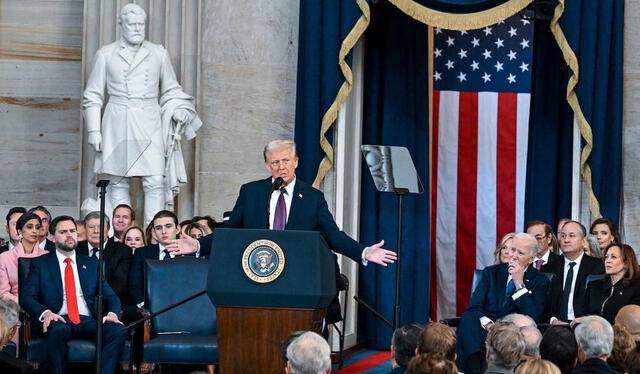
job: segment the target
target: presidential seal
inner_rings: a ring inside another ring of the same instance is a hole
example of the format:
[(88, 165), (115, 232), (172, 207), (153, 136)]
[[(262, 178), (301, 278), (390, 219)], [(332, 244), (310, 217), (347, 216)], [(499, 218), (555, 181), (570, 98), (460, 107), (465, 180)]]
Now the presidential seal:
[(242, 257), (242, 266), (247, 277), (256, 282), (261, 283), (266, 283), (271, 282), (279, 277), (283, 270), (285, 265), (285, 258), (282, 249), (273, 241), (263, 239), (252, 242), (245, 250)]

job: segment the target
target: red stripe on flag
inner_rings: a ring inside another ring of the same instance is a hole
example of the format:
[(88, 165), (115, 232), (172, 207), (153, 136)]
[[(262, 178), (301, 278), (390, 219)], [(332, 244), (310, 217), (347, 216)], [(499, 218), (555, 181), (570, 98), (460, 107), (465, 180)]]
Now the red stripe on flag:
[(500, 238), (507, 233), (515, 231), (516, 199), (516, 193), (517, 133), (517, 93), (499, 93), (498, 98), (497, 157), (497, 173), (496, 177), (497, 193), (496, 200), (497, 234), (497, 238)]
[(432, 127), (431, 142), (432, 146), (431, 153), (431, 212), (430, 249), (431, 253), (430, 262), (430, 315), (432, 320), (438, 320), (437, 311), (437, 290), (436, 237), (437, 207), (437, 198), (438, 156), (438, 136), (439, 114), (440, 92), (433, 90), (432, 121)]
[(456, 287), (457, 291), (456, 300), (456, 310), (458, 315), (462, 314), (466, 309), (470, 294), (470, 286), (474, 270), (476, 266), (476, 214), (477, 196), (476, 192), (477, 184), (478, 114), (478, 92), (461, 92), (459, 104), (458, 160), (457, 179), (457, 205), (456, 228)]
[(363, 359), (356, 362), (340, 370), (332, 371), (333, 373), (338, 374), (349, 374), (360, 373), (366, 370), (379, 365), (385, 362), (390, 360), (391, 356), (390, 351), (381, 351), (381, 352), (368, 356)]

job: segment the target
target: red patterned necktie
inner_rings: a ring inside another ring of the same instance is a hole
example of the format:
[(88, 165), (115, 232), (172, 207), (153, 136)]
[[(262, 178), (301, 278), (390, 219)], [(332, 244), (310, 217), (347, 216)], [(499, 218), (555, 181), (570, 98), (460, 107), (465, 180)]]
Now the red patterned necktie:
[(67, 258), (63, 261), (66, 263), (65, 274), (65, 292), (67, 301), (68, 315), (71, 322), (75, 324), (79, 324), (80, 322), (76, 292), (75, 281), (74, 277), (73, 268), (71, 265), (71, 258)]

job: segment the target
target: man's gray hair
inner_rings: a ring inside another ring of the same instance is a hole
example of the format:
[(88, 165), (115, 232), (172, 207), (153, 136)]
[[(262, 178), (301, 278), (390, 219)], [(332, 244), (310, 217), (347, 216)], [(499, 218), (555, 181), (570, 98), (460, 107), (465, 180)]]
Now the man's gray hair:
[(523, 239), (527, 240), (531, 242), (531, 246), (532, 254), (535, 255), (539, 252), (540, 248), (537, 241), (535, 237), (527, 233), (522, 232), (524, 233), (518, 233), (514, 236), (514, 240), (519, 239)]
[(291, 148), (294, 158), (297, 157), (296, 146), (295, 142), (288, 140), (277, 139), (279, 140), (273, 140), (266, 144), (263, 151), (263, 157), (266, 164), (267, 160), (267, 155), (273, 151), (282, 149), (283, 148)]
[(16, 325), (19, 321), (19, 316), (20, 308), (18, 304), (13, 301), (9, 300), (0, 300), (0, 318), (4, 320), (7, 324), (9, 329)]
[(514, 324), (518, 327), (521, 328), (529, 326), (536, 327), (536, 323), (530, 316), (522, 314), (516, 313), (511, 313), (500, 319), (502, 321), (510, 322)]
[(524, 354), (528, 356), (535, 357), (540, 357), (540, 344), (542, 339), (542, 335), (538, 328), (534, 326), (527, 326), (519, 328), (521, 332), (524, 338), (525, 346)]
[(524, 338), (518, 327), (512, 323), (503, 321), (498, 321), (493, 326), (489, 332), (486, 339), (485, 344), (488, 359), (493, 366), (502, 366), (508, 369), (513, 369), (518, 364), (525, 349), (525, 345)]
[(306, 332), (292, 341), (288, 347), (286, 354), (291, 370), (291, 374), (318, 374), (325, 373), (330, 369), (331, 365), (330, 353), (331, 349), (325, 339), (313, 332)]
[(118, 24), (121, 24), (125, 16), (129, 14), (139, 15), (143, 15), (146, 23), (147, 17), (146, 13), (143, 8), (138, 5), (134, 3), (129, 3), (122, 7), (118, 18)]
[[(84, 220), (85, 224), (90, 220), (93, 219), (97, 219), (99, 222), (100, 218), (100, 212), (98, 211), (92, 211), (85, 216)], [(108, 216), (106, 214), (105, 217), (105, 224), (107, 228), (110, 228), (110, 220)]]
[(603, 358), (610, 355), (613, 347), (614, 335), (612, 325), (606, 320), (599, 316), (592, 315), (583, 318), (581, 323), (576, 327), (575, 332), (576, 339), (579, 347), (584, 353), (587, 359), (594, 358)]

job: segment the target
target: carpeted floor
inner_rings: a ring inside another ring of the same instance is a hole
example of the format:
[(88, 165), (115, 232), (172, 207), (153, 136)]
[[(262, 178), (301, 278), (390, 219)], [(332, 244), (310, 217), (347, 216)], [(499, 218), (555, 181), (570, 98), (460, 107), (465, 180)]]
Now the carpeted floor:
[(347, 359), (342, 369), (338, 370), (337, 365), (334, 366), (332, 373), (341, 374), (353, 374), (357, 373), (376, 374), (386, 374), (391, 372), (390, 351), (382, 351), (368, 350), (356, 354)]

